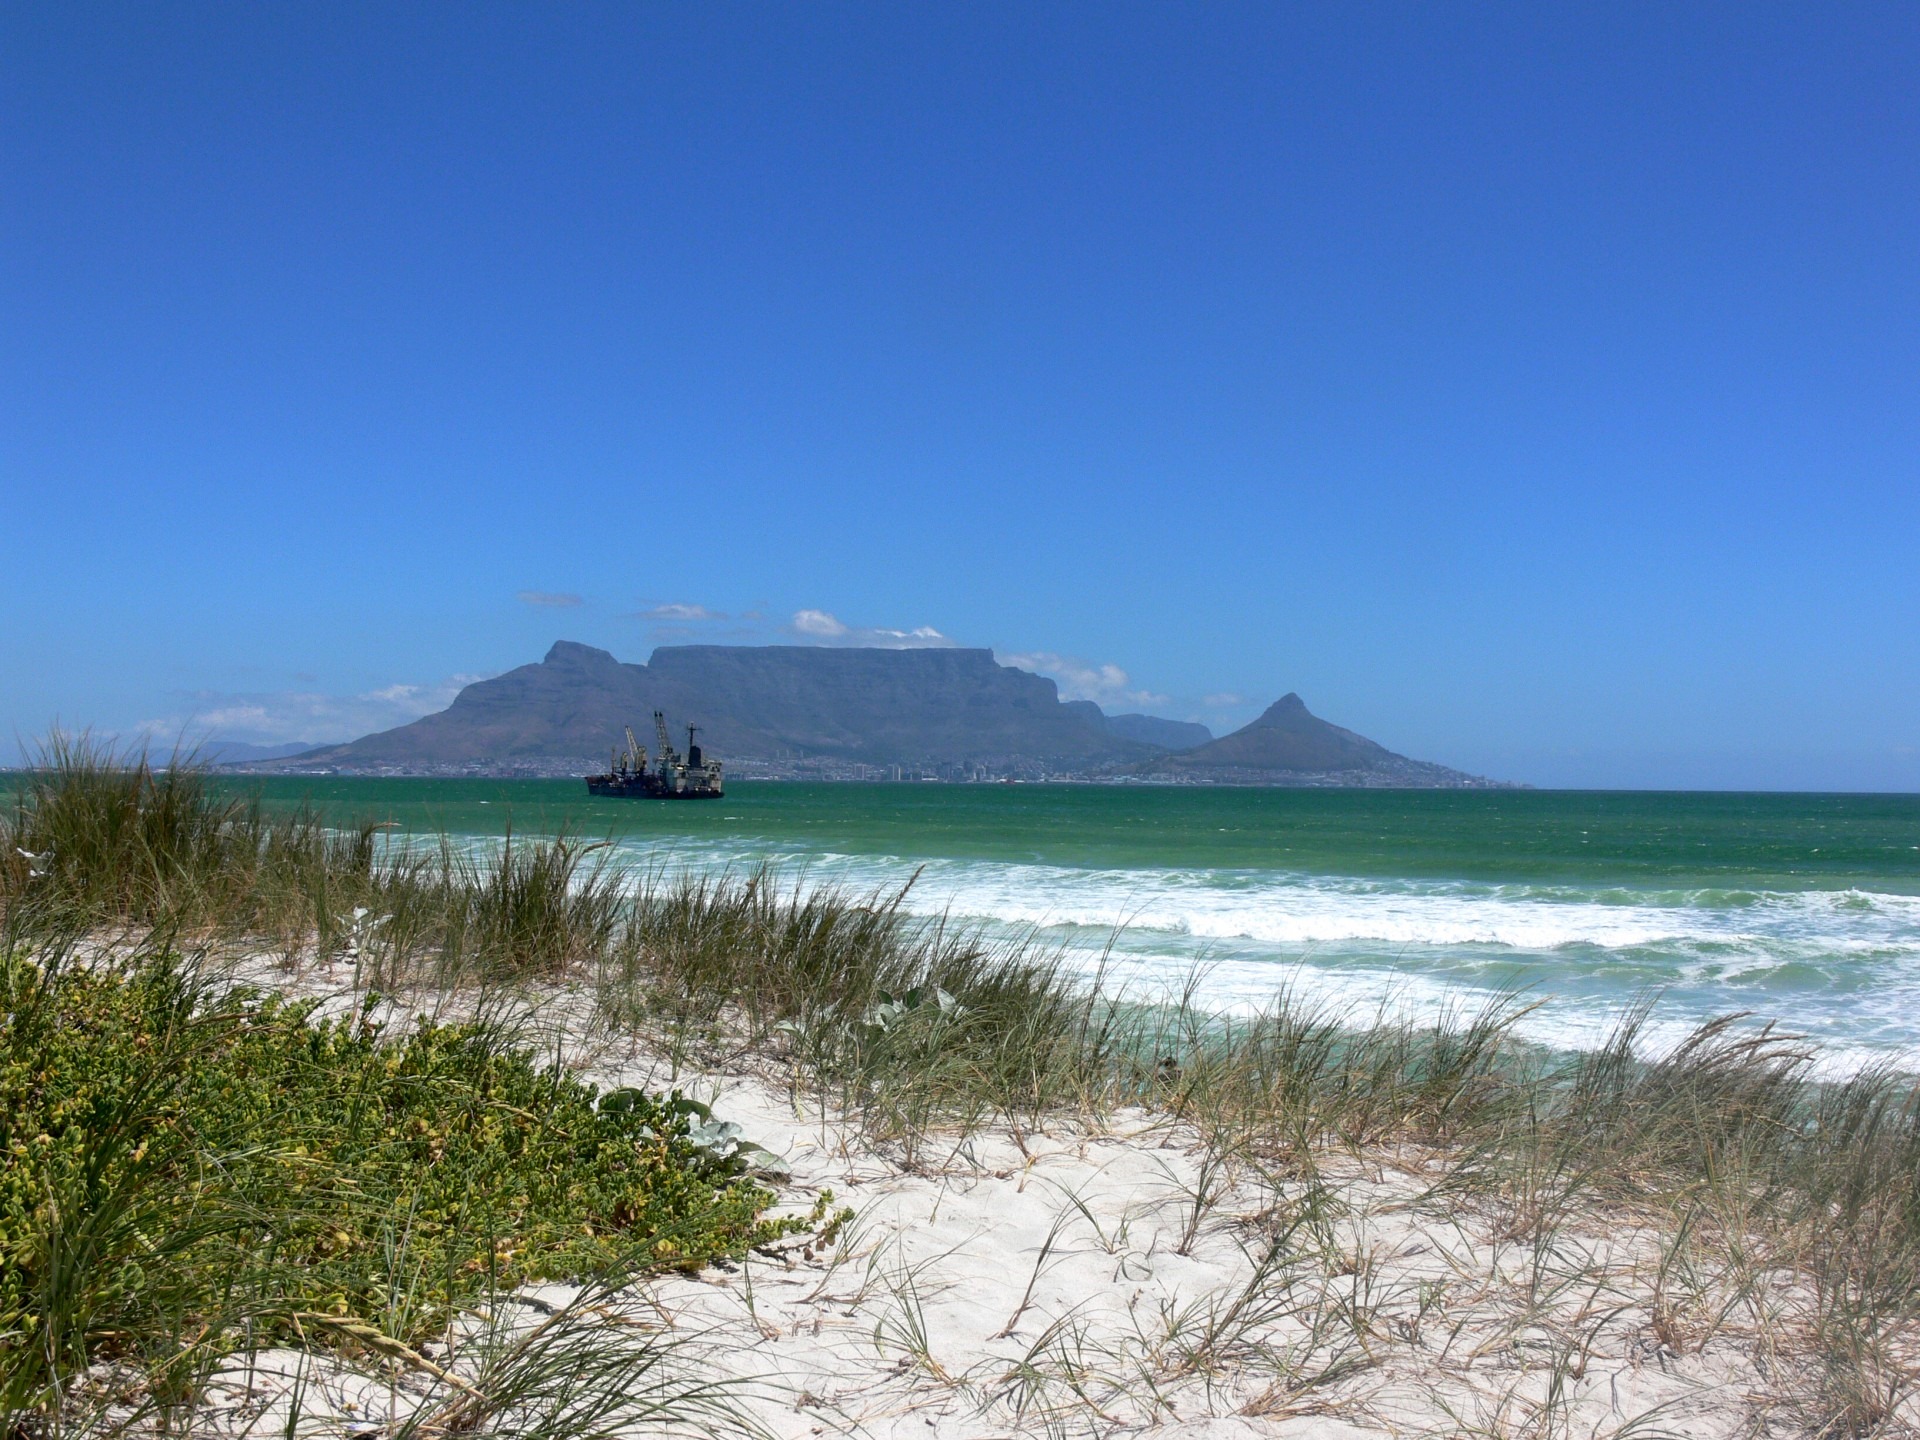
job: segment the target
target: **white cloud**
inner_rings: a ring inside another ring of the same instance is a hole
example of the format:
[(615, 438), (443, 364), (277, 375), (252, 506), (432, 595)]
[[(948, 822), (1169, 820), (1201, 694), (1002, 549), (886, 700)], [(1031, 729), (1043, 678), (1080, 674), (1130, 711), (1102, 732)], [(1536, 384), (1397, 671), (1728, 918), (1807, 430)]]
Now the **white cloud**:
[(1212, 709), (1227, 709), (1243, 707), (1252, 703), (1247, 697), (1231, 692), (1222, 692), (1205, 696), (1203, 702), (1206, 707)]
[(838, 639), (849, 634), (849, 627), (828, 612), (812, 609), (803, 609), (795, 612), (792, 618), (792, 629), (797, 635), (826, 639)]
[(1064, 700), (1092, 700), (1103, 705), (1110, 703), (1162, 706), (1170, 703), (1169, 697), (1135, 686), (1125, 670), (1111, 663), (1091, 662), (1051, 652), (1026, 652), (1013, 654), (995, 654), (999, 663), (1041, 674), (1055, 681)]
[(850, 626), (828, 612), (817, 609), (801, 609), (794, 613), (787, 628), (788, 634), (812, 643), (824, 645), (901, 649), (947, 647), (955, 643), (932, 626), (922, 626), (907, 630), (879, 627)]
[(527, 590), (517, 592), (517, 597), (521, 602), (530, 606), (566, 608), (579, 606), (584, 602), (580, 595), (568, 592), (547, 592)]
[(460, 673), (429, 684), (397, 683), (348, 696), (306, 690), (243, 694), (199, 692), (187, 697), (187, 707), (182, 714), (146, 721), (135, 732), (155, 745), (169, 746), (178, 738), (190, 744), (213, 738), (265, 744), (301, 741), (326, 742), (347, 740), (400, 725), (445, 708), (463, 687), (485, 676)]
[(682, 603), (665, 603), (637, 612), (634, 618), (660, 622), (683, 623), (726, 620), (728, 616), (723, 612), (713, 611), (702, 605)]

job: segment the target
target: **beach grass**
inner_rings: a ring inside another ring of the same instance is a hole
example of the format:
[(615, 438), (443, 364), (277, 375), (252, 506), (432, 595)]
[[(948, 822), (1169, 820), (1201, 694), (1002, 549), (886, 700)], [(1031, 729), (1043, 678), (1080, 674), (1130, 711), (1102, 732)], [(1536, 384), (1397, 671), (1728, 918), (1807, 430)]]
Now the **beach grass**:
[[(462, 1095), (503, 1064), (523, 1085), (562, 1083), (487, 1035), (429, 1028), (384, 1037), (237, 991), (208, 992), (176, 959), (184, 947), (237, 942), (355, 966), (357, 991), (577, 983), (609, 1030), (653, 1038), (674, 1065), (757, 1065), (908, 1171), (964, 1164), (974, 1136), (1147, 1113), (1188, 1128), (1200, 1147), (1180, 1233), (1189, 1246), (1249, 1177), (1272, 1194), (1270, 1230), (1243, 1295), (1172, 1317), (1160, 1351), (1170, 1372), (1224, 1363), (1296, 1272), (1299, 1255), (1328, 1248), (1298, 1198), (1332, 1156), (1390, 1163), (1427, 1176), (1416, 1205), (1534, 1255), (1541, 1288), (1568, 1228), (1604, 1215), (1664, 1237), (1652, 1331), (1673, 1354), (1700, 1347), (1737, 1314), (1792, 1371), (1803, 1432), (1832, 1437), (1884, 1434), (1914, 1384), (1910, 1358), (1920, 1309), (1920, 1105), (1911, 1076), (1879, 1072), (1822, 1082), (1812, 1048), (1766, 1024), (1723, 1016), (1655, 1059), (1639, 1041), (1658, 1001), (1649, 996), (1596, 1052), (1552, 1055), (1515, 1037), (1524, 997), (1411, 1022), (1318, 1008), (1284, 992), (1254, 1015), (1214, 1016), (1186, 995), (1125, 995), (1082, 980), (1035, 933), (1007, 941), (907, 907), (908, 890), (868, 895), (768, 874), (623, 869), (610, 848), (568, 834), (510, 838), (488, 851), (399, 837), (308, 811), (270, 812), (185, 762), (163, 766), (56, 736), (0, 824), (8, 964), (29, 992), (133, 1006), (157, 1050), (102, 1113), (93, 1170), (128, 1193), (88, 1192), (57, 1207), (61, 1226), (106, 1225), (99, 1237), (33, 1239), (50, 1323), (29, 1345), (9, 1331), (7, 1405), (57, 1410), (61, 1384), (106, 1353), (138, 1355), (159, 1395), (178, 1360), (139, 1347), (211, 1305), (205, 1350), (241, 1323), (346, 1296), (345, 1314), (392, 1313), (375, 1330), (406, 1347), (461, 1303), (442, 1256), (415, 1238), (384, 1242), (415, 1278), (333, 1277), (339, 1261), (293, 1223), (260, 1218), (314, 1190), (273, 1147), (237, 1126), (210, 1151), (134, 1155), (155, 1114), (189, 1102), (165, 1079), (220, 1034), (263, 1026), (283, 1044), (319, 1044), (309, 1082), (332, 1094), (418, 1045), (466, 1057)], [(532, 1203), (486, 1212), (516, 1261), (483, 1270), (488, 1285), (567, 1269), (581, 1276), (631, 1273), (601, 1246), (527, 1240)], [(661, 1181), (705, 1184), (726, 1216), (683, 1254), (688, 1263), (748, 1242), (760, 1199), (678, 1157)], [(207, 1168), (215, 1155), (250, 1178), (221, 1200), (145, 1177), (159, 1165)], [(68, 959), (79, 937), (117, 936), (141, 958), (115, 979)], [(119, 1292), (129, 1234), (174, 1237), (137, 1263), (150, 1320), (134, 1320)], [(1315, 1364), (1336, 1375), (1368, 1344), (1365, 1318), (1353, 1319), (1350, 1342), (1317, 1344)], [(890, 1343), (925, 1352), (908, 1286)], [(23, 1198), (10, 1241), (50, 1223)], [(268, 1263), (233, 1236), (275, 1234)], [(405, 1188), (402, 1146), (380, 1185)], [(214, 1306), (203, 1271), (230, 1288)], [(1577, 1344), (1552, 1365), (1583, 1364)]]

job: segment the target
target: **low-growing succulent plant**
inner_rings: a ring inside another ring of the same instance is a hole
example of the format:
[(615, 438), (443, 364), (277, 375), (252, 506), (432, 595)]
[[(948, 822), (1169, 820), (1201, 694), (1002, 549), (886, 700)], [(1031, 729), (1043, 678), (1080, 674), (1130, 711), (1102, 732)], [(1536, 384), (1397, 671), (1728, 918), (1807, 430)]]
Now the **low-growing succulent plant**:
[(689, 1268), (805, 1228), (805, 1222), (763, 1220), (774, 1196), (754, 1180), (773, 1160), (694, 1100), (621, 1090), (605, 1095), (483, 1026), (319, 1018), (311, 1005), (202, 983), (165, 953), (121, 971), (40, 963), (19, 952), (4, 957), (0, 1072), (0, 1404), (32, 1404), (61, 1371), (244, 1323), (257, 1340), (299, 1331), (298, 1315), (380, 1316), (384, 1331), (405, 1342), (436, 1333), (456, 1308), (489, 1290), (619, 1268)]

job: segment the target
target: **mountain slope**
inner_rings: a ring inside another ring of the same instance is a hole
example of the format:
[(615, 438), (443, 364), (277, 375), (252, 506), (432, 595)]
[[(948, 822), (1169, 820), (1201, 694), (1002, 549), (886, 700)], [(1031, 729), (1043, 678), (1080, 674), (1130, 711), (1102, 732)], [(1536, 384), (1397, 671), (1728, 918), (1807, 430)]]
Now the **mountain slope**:
[(1244, 728), (1198, 747), (1147, 763), (1150, 771), (1252, 783), (1315, 783), (1425, 786), (1478, 786), (1493, 783), (1449, 768), (1401, 756), (1367, 738), (1312, 715), (1298, 695), (1290, 692)]
[(1209, 728), (1202, 723), (1177, 721), (1138, 713), (1131, 713), (1106, 717), (1107, 728), (1112, 732), (1123, 737), (1170, 751), (1184, 751), (1206, 744), (1214, 738)]
[(262, 761), (278, 759), (310, 752), (325, 743), (312, 741), (268, 744), (261, 744), (215, 738), (203, 742), (194, 748), (193, 753), (197, 759), (212, 765), (245, 765)]
[(1375, 742), (1312, 715), (1298, 695), (1290, 692), (1244, 728), (1180, 754), (1176, 759), (1184, 767), (1232, 767), (1281, 770), (1328, 771), (1369, 768), (1391, 757), (1391, 753)]
[(1192, 748), (1213, 738), (1209, 729), (1198, 723), (1176, 721), (1140, 714), (1107, 715), (1096, 702), (1088, 700), (1062, 701), (1062, 709), (1079, 714), (1094, 728), (1128, 741), (1162, 751), (1178, 751)]

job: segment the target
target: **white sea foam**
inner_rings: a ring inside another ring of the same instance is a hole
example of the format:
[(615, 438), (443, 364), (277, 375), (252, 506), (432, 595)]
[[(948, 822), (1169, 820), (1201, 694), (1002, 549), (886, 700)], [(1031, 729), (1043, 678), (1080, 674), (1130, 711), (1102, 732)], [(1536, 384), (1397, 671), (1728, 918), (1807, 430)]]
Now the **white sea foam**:
[(907, 908), (978, 923), (997, 931), (1034, 930), (1089, 973), (1104, 960), (1104, 982), (1147, 995), (1195, 979), (1195, 999), (1221, 1011), (1257, 1009), (1284, 988), (1303, 999), (1363, 1012), (1418, 1016), (1448, 1005), (1471, 1008), (1518, 985), (1549, 1001), (1523, 1023), (1523, 1033), (1550, 1045), (1585, 1048), (1601, 1043), (1633, 996), (1657, 988), (1663, 998), (1644, 1040), (1654, 1048), (1675, 1043), (1705, 1018), (1736, 1010), (1782, 1019), (1819, 1041), (1827, 1069), (1842, 1071), (1881, 1061), (1920, 1069), (1920, 897), (1861, 891), (1724, 891), (1366, 879), (1272, 871), (1177, 869), (1089, 869), (998, 861), (861, 856), (776, 850), (735, 842), (688, 847), (683, 840), (670, 852), (633, 848), (655, 865), (743, 869), (763, 863), (859, 891), (898, 888), (919, 872)]

